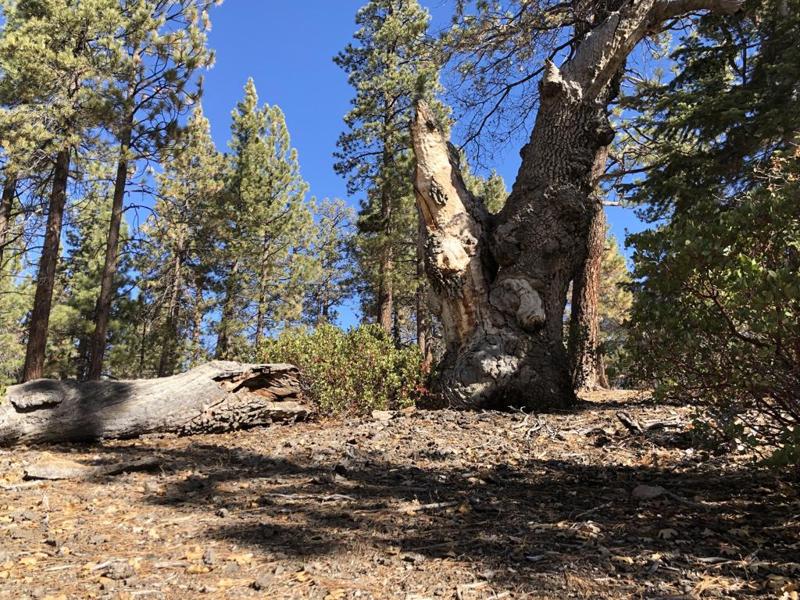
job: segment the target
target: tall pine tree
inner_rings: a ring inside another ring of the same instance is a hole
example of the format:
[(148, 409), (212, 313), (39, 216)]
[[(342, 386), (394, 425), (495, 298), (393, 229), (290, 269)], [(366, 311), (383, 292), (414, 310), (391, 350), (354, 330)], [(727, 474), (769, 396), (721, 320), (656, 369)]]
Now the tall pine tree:
[(274, 327), (299, 320), (302, 314), (304, 291), (303, 284), (312, 260), (303, 249), (308, 247), (313, 229), (313, 219), (305, 198), (307, 186), (300, 173), (297, 152), (292, 147), (284, 116), (279, 107), (266, 105), (260, 108), (255, 83), (250, 78), (245, 87), (245, 95), (233, 112), (228, 173), (224, 198), (217, 211), (218, 240), (216, 272), (220, 298), (220, 317), (217, 327), (216, 356), (220, 358), (248, 357)]
[(209, 67), (214, 57), (206, 48), (206, 31), (209, 26), (207, 11), (215, 0), (122, 0), (121, 6), (124, 17), (122, 45), (115, 71), (116, 80), (108, 99), (111, 111), (108, 127), (118, 142), (119, 151), (101, 284), (94, 315), (95, 327), (91, 341), (88, 377), (95, 380), (101, 376), (109, 320), (112, 308), (114, 278), (117, 269), (120, 231), (130, 168), (140, 160), (155, 159), (158, 148), (164, 145), (176, 128), (179, 117), (198, 97), (189, 87), (197, 70)]
[(201, 108), (197, 107), (176, 141), (163, 152), (164, 171), (158, 177), (158, 200), (154, 208), (154, 214), (145, 225), (145, 241), (139, 263), (146, 286), (146, 295), (153, 300), (150, 309), (155, 319), (152, 324), (149, 357), (157, 376), (171, 375), (179, 367), (188, 367), (200, 357), (201, 335), (206, 308), (210, 272), (213, 266), (208, 261), (214, 250), (216, 204), (222, 200), (225, 171), (224, 158), (217, 150), (211, 137), (210, 126)]
[[(60, 251), (60, 244), (71, 162), (75, 152), (90, 130), (100, 123), (101, 91), (108, 86), (116, 63), (116, 51), (119, 47), (118, 33), (125, 23), (117, 0), (87, 0), (80, 2), (65, 0), (4, 0), (2, 6), (4, 21), (0, 45), (0, 70), (3, 74), (3, 97), (16, 97), (14, 106), (3, 114), (3, 122), (15, 124), (16, 133), (11, 138), (21, 146), (36, 146), (39, 156), (46, 156), (51, 164), (48, 191), (47, 223), (39, 263), (36, 289), (30, 321), (23, 380), (42, 377), (52, 300)], [(16, 146), (9, 154), (19, 154)]]
[(409, 130), (415, 98), (427, 97), (444, 117), (444, 109), (430, 98), (438, 91), (438, 70), (428, 57), (426, 50), (429, 15), (416, 0), (370, 0), (356, 15), (357, 30), (351, 43), (334, 60), (347, 73), (349, 83), (354, 89), (353, 107), (344, 119), (348, 130), (339, 137), (335, 170), (347, 178), (349, 194), (365, 193), (357, 223), (359, 232), (355, 242), (356, 255), (364, 284), (360, 292), (367, 316), (398, 337), (403, 326), (403, 315), (415, 310), (418, 288), (417, 249), (418, 221), (412, 189), (413, 163)]

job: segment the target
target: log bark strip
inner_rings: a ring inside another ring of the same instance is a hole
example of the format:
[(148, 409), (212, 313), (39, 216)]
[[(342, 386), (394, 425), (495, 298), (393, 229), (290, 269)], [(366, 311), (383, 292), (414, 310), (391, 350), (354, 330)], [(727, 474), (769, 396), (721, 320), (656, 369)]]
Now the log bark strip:
[(103, 438), (125, 439), (148, 433), (174, 433), (182, 435), (223, 432), (270, 424), (274, 422), (303, 420), (310, 412), (302, 403), (298, 368), (288, 364), (245, 364), (223, 361), (215, 361), (168, 378), (124, 381), (61, 381), (41, 379), (10, 387), (0, 406), (0, 444), (88, 441)]

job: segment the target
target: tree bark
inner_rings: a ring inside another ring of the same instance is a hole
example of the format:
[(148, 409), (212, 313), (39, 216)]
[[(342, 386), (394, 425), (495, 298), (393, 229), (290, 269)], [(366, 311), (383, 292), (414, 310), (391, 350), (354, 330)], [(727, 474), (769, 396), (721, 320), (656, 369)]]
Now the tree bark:
[(417, 343), (423, 359), (422, 366), (425, 373), (429, 372), (433, 362), (430, 312), (425, 281), (425, 252), (424, 248), (425, 232), (425, 225), (422, 215), (418, 213), (418, 226), (416, 266), (417, 286), (415, 297), (416, 309)]
[(27, 348), (22, 380), (28, 381), (42, 377), (43, 373), (51, 307), (57, 265), (59, 260), (60, 243), (70, 163), (70, 149), (66, 148), (57, 153), (53, 175), (44, 243), (40, 257), (36, 288), (30, 320)]
[(77, 382), (73, 381), (37, 380), (9, 388), (5, 402), (0, 407), (0, 444), (88, 441), (103, 438), (129, 438), (148, 433), (174, 433), (184, 435), (204, 433), (216, 433), (270, 424), (276, 421), (305, 419), (309, 412), (300, 402), (299, 369), (289, 364), (270, 364), (254, 365), (217, 361), (200, 366), (188, 372), (167, 378), (146, 380)]
[(567, 353), (563, 341), (563, 319), (568, 287), (589, 256), (590, 233), (602, 207), (594, 191), (594, 170), (613, 138), (607, 107), (616, 92), (614, 81), (635, 45), (664, 21), (690, 11), (708, 9), (730, 12), (740, 9), (738, 0), (627, 0), (608, 13), (600, 7), (590, 31), (580, 33), (569, 59), (559, 67), (548, 60), (540, 86), (539, 107), (529, 143), (521, 151), (522, 162), (513, 189), (502, 211), (493, 218), (467, 190), (460, 172), (458, 157), (426, 106), (420, 103), (411, 131), (417, 164), (415, 183), (416, 198), (426, 224), (426, 270), (441, 307), (447, 350), (440, 369), (441, 392), (452, 406), (475, 408), (521, 406), (537, 409), (569, 407), (575, 400)]
[(598, 309), (600, 278), (603, 254), (605, 248), (606, 224), (604, 212), (600, 209), (593, 220), (590, 228), (587, 246), (587, 257), (573, 282), (568, 348), (573, 385), (576, 391), (592, 390), (602, 387), (606, 379), (602, 372), (603, 366), (599, 342), (599, 314)]
[(215, 354), (215, 358), (220, 359), (228, 359), (231, 351), (230, 346), (231, 342), (230, 327), (234, 317), (236, 289), (235, 288), (236, 283), (235, 279), (238, 277), (239, 263), (238, 258), (234, 260), (225, 282), (225, 297), (223, 302), (222, 313), (220, 320)]
[(196, 365), (200, 360), (202, 349), (202, 323), (203, 319), (204, 287), (205, 278), (201, 273), (196, 273), (194, 280), (194, 302), (191, 328), (192, 350), (192, 365)]
[(386, 241), (380, 257), (379, 274), (378, 307), (378, 323), (390, 336), (393, 331), (394, 300), (393, 295), (393, 270), (394, 264), (393, 249), (391, 237), (391, 229), (392, 209), (389, 191), (385, 189), (382, 193), (381, 208), (382, 220), (385, 228), (383, 233), (386, 237)]
[(11, 230), (13, 219), (13, 206), (16, 193), (17, 178), (12, 175), (7, 175), (4, 184), (0, 201), (0, 278), (4, 267), (5, 250), (11, 239)]
[[(381, 222), (383, 227), (384, 243), (380, 257), (379, 274), (378, 307), (378, 324), (391, 336), (394, 332), (394, 300), (393, 296), (394, 288), (394, 242), (392, 238), (393, 230), (393, 203), (392, 192), (387, 179), (381, 183)], [(383, 141), (382, 164), (383, 175), (386, 179), (391, 170), (393, 159), (391, 152), (388, 146), (392, 126), (391, 99), (384, 93), (383, 102), (384, 111), (383, 120)], [(398, 341), (397, 336), (394, 341)]]
[(114, 288), (114, 280), (117, 270), (119, 251), (119, 237), (123, 213), (124, 196), (127, 184), (127, 176), (129, 160), (128, 155), (131, 140), (133, 116), (131, 116), (120, 139), (120, 154), (118, 162), (112, 204), (112, 209), (106, 248), (105, 260), (101, 278), (101, 287), (96, 306), (95, 315), (95, 329), (92, 336), (90, 346), (90, 362), (88, 372), (88, 379), (93, 380), (99, 379), (102, 373), (103, 363), (107, 340), (107, 333), (111, 310)]
[(178, 326), (180, 307), (180, 301), (183, 291), (182, 279), (183, 259), (185, 253), (184, 246), (184, 241), (181, 237), (178, 241), (173, 262), (172, 285), (164, 327), (164, 335), (162, 341), (162, 346), (157, 373), (159, 377), (165, 377), (173, 374), (177, 366)]

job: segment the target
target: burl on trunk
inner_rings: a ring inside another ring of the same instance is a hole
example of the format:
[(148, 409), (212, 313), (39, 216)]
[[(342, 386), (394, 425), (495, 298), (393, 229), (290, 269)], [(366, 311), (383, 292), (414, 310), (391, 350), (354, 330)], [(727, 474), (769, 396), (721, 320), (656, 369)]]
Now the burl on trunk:
[(559, 67), (548, 61), (540, 85), (539, 108), (530, 140), (521, 151), (522, 162), (513, 189), (503, 210), (494, 217), (467, 190), (460, 173), (458, 157), (425, 104), (420, 102), (411, 132), (416, 160), (415, 193), (425, 224), (425, 263), (445, 332), (447, 351), (439, 370), (441, 391), (452, 406), (478, 408), (526, 407), (536, 409), (569, 407), (575, 400), (569, 362), (563, 341), (564, 315), (568, 286), (584, 267), (589, 249), (590, 233), (602, 206), (596, 191), (596, 178), (614, 134), (608, 120), (608, 107), (616, 92), (617, 82), (629, 53), (642, 38), (660, 29), (663, 22), (686, 13), (706, 9), (732, 13), (742, 6), (738, 0), (631, 0), (620, 2), (613, 11), (597, 9), (596, 20), (577, 37), (570, 58)]

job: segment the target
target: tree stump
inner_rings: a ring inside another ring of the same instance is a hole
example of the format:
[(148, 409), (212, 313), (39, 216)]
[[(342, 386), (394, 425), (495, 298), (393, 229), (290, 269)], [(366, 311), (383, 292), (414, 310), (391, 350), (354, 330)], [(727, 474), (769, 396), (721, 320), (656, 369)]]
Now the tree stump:
[(298, 368), (288, 364), (244, 364), (233, 362), (215, 361), (197, 367), (185, 373), (166, 378), (122, 381), (94, 381), (84, 382), (41, 379), (10, 387), (4, 399), (0, 400), (0, 444), (88, 441), (104, 438), (125, 439), (149, 433), (173, 433), (181, 435), (224, 432), (282, 422), (303, 420), (310, 411), (303, 405)]

